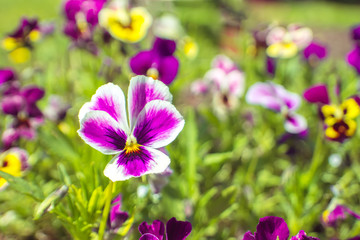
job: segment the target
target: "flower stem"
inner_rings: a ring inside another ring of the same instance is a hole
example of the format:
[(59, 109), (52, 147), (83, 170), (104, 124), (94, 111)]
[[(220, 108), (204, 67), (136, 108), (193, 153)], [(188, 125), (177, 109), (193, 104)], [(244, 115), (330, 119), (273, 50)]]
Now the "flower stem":
[(110, 179), (109, 185), (108, 183), (106, 194), (105, 192), (105, 198), (106, 200), (100, 225), (98, 233), (98, 239), (101, 240), (103, 239), (104, 234), (106, 227), (108, 216), (110, 211), (110, 207), (112, 199), (112, 194), (114, 186), (114, 181), (113, 183)]

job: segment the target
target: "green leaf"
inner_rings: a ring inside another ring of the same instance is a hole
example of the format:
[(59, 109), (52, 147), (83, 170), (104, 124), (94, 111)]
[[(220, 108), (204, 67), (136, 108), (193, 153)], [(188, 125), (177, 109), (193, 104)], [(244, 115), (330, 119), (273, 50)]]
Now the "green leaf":
[(35, 212), (34, 213), (34, 220), (37, 220), (47, 212), (53, 209), (61, 200), (67, 193), (68, 191), (68, 187), (65, 185), (62, 186), (62, 187), (53, 192), (47, 197), (45, 199), (39, 206)]
[(43, 192), (42, 192), (40, 187), (36, 185), (26, 181), (23, 179), (19, 177), (15, 177), (9, 174), (2, 171), (0, 171), (0, 177), (2, 177), (6, 179), (13, 189), (21, 193), (29, 196), (33, 198), (38, 201), (41, 201), (44, 197)]
[(209, 154), (205, 157), (204, 162), (205, 167), (207, 165), (219, 164), (228, 159), (232, 158), (233, 154), (232, 150), (231, 152), (217, 153)]

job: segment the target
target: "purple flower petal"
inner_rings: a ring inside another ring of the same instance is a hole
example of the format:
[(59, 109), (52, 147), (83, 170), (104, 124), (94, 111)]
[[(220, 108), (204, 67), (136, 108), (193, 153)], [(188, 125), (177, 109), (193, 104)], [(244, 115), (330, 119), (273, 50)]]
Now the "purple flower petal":
[(160, 38), (156, 38), (153, 44), (153, 48), (152, 46), (153, 51), (155, 51), (157, 55), (161, 57), (172, 56), (176, 49), (176, 42), (172, 40), (164, 39)]
[(358, 73), (359, 75), (360, 73), (360, 46), (356, 46), (353, 50), (348, 53), (347, 57), (347, 61), (350, 65), (354, 67)]
[(307, 128), (307, 123), (306, 119), (302, 116), (292, 112), (287, 115), (284, 126), (285, 130), (290, 133), (295, 134), (303, 133)]
[(16, 30), (12, 33), (8, 35), (9, 37), (16, 38), (25, 38), (32, 30), (37, 29), (39, 28), (38, 24), (37, 19), (32, 19), (22, 18), (20, 24)]
[(123, 92), (120, 87), (112, 83), (108, 83), (98, 88), (96, 92), (92, 97), (90, 102), (85, 103), (79, 112), (79, 120), (81, 121), (89, 111), (103, 111), (107, 113), (116, 121), (120, 124), (120, 126), (126, 133), (129, 132), (125, 107), (125, 98)]
[(152, 65), (154, 62), (155, 55), (154, 55), (153, 51), (141, 51), (143, 52), (139, 52), (138, 54), (131, 58), (129, 63), (130, 65), (130, 67), (133, 72), (138, 75), (146, 75), (147, 71), (152, 67)]
[(167, 240), (182, 240), (186, 239), (189, 234), (190, 234), (192, 230), (192, 226), (190, 222), (186, 221), (177, 221), (176, 218), (173, 217), (167, 222), (166, 227), (166, 232)]
[(160, 240), (160, 239), (153, 235), (148, 233), (147, 233), (143, 235), (138, 239), (141, 240)]
[(291, 239), (289, 240), (320, 240), (319, 238), (308, 236), (306, 234), (302, 229), (296, 236), (291, 237)]
[(8, 114), (10, 115), (17, 116), (20, 112), (26, 105), (25, 99), (19, 94), (16, 94), (12, 95), (8, 95), (4, 96), (1, 102), (1, 104), (2, 110), (4, 114)]
[(81, 119), (80, 126), (78, 133), (83, 140), (88, 144), (99, 151), (105, 154), (114, 154), (118, 153), (124, 149), (127, 137), (125, 131), (121, 128), (120, 124), (113, 119), (107, 112), (101, 111), (90, 111)]
[(163, 224), (160, 220), (156, 220), (150, 225), (146, 223), (148, 222), (143, 222), (138, 226), (139, 231), (142, 235), (147, 234), (151, 234), (157, 237), (157, 239), (162, 240), (164, 236), (165, 231), (164, 222)]
[(358, 26), (354, 26), (352, 29), (352, 39), (356, 41), (359, 41), (360, 39), (360, 25), (356, 25)]
[(167, 85), (168, 85), (174, 80), (177, 75), (179, 67), (179, 62), (176, 57), (172, 56), (167, 56), (169, 57), (162, 58), (159, 63), (158, 69), (159, 73), (159, 80), (160, 80)]
[(276, 112), (281, 112), (282, 107), (286, 107), (290, 110), (296, 110), (300, 104), (300, 98), (297, 94), (289, 92), (280, 85), (275, 84), (271, 83), (254, 83), (249, 89), (247, 93), (246, 98), (247, 102), (251, 104), (256, 104), (275, 111)]
[(218, 68), (225, 72), (227, 74), (233, 71), (234, 70), (238, 70), (237, 66), (235, 64), (231, 59), (224, 55), (217, 55), (213, 60), (211, 66), (214, 68)]
[(147, 103), (142, 111), (139, 115), (133, 133), (137, 140), (139, 144), (155, 148), (158, 148), (166, 146), (174, 140), (184, 127), (184, 120), (180, 113), (176, 109), (170, 102), (159, 100), (154, 100), (148, 103)]
[(0, 85), (4, 84), (4, 83), (12, 81), (16, 79), (17, 78), (15, 72), (10, 68), (2, 68), (4, 69), (0, 69)]
[(305, 58), (308, 59), (312, 56), (316, 56), (319, 59), (323, 59), (325, 58), (327, 54), (327, 50), (326, 47), (316, 42), (312, 42), (304, 49), (303, 53)]
[(266, 60), (266, 68), (267, 72), (271, 75), (274, 75), (276, 70), (276, 60), (275, 58), (267, 57)]
[(198, 81), (194, 81), (191, 85), (191, 92), (195, 94), (204, 94), (208, 92), (209, 88), (208, 84), (206, 84), (208, 83), (202, 80), (196, 80)]
[(242, 240), (255, 240), (255, 236), (249, 231), (245, 233)]
[(148, 102), (155, 100), (162, 100), (172, 102), (172, 96), (168, 88), (165, 84), (160, 81), (155, 80), (150, 77), (140, 76), (136, 76), (131, 79), (128, 91), (128, 104), (129, 116), (131, 128), (135, 125), (136, 120), (139, 114)]
[(129, 216), (127, 212), (121, 211), (121, 196), (120, 194), (113, 200), (112, 204), (114, 205), (111, 208), (109, 217), (108, 222), (107, 224), (111, 231), (116, 233), (118, 230), (122, 225), (128, 218)]
[(119, 155), (115, 156), (112, 160), (106, 167), (104, 171), (104, 175), (112, 181), (121, 181), (126, 180), (132, 177), (138, 177), (146, 174), (155, 173), (161, 173), (169, 166), (170, 162), (170, 158), (158, 150), (143, 146), (140, 146), (138, 151), (129, 153), (126, 153), (126, 151), (122, 151)]
[(285, 221), (281, 218), (279, 217), (270, 216), (259, 219), (259, 222), (255, 236), (256, 240), (287, 240), (289, 236), (289, 230)]
[(326, 85), (322, 84), (317, 84), (305, 90), (303, 95), (305, 99), (306, 100), (311, 103), (314, 103), (329, 104), (330, 102), (327, 87)]

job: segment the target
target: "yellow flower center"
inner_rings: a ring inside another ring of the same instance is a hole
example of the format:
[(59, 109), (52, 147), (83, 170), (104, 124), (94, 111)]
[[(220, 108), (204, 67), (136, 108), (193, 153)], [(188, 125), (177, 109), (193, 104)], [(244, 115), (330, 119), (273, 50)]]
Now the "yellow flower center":
[(159, 77), (159, 73), (157, 69), (155, 68), (149, 68), (146, 74), (147, 76), (151, 77), (155, 80), (157, 80)]
[(330, 212), (327, 210), (325, 210), (322, 215), (323, 220), (326, 224), (327, 222), (328, 224), (329, 218), (328, 219)]
[(141, 145), (137, 143), (137, 141), (135, 137), (133, 136), (131, 136), (127, 139), (126, 144), (124, 148), (125, 154), (130, 154), (135, 153), (140, 151), (140, 149)]

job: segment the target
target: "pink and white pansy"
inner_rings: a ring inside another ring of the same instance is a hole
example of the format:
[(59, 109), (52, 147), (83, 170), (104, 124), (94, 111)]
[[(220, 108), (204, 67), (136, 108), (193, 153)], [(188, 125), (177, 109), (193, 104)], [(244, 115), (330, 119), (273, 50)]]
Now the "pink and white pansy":
[(300, 106), (301, 100), (300, 96), (298, 94), (287, 91), (283, 86), (269, 82), (265, 83), (259, 82), (252, 85), (249, 89), (246, 96), (246, 100), (249, 104), (260, 105), (266, 108), (274, 111), (283, 115), (285, 119), (284, 127), (287, 132), (293, 134), (299, 134), (305, 132), (307, 129), (307, 122), (305, 118), (295, 112), (298, 108)]
[(181, 131), (184, 125), (184, 120), (182, 116), (172, 104), (172, 96), (167, 86), (160, 81), (153, 80), (151, 77), (137, 76), (131, 79), (128, 91), (128, 99), (127, 106), (129, 115), (127, 117), (125, 97), (123, 92), (120, 87), (111, 83), (106, 84), (100, 87), (92, 97), (91, 101), (84, 104), (79, 113), (80, 127), (78, 133), (83, 140), (92, 147), (105, 154), (117, 154), (108, 164), (103, 173), (112, 181), (120, 181), (128, 179), (132, 177), (138, 177), (147, 174), (164, 172), (170, 163), (170, 158), (159, 150), (173, 141)]
[(210, 91), (213, 95), (213, 106), (216, 113), (220, 116), (224, 116), (228, 110), (232, 110), (236, 108), (238, 104), (238, 99), (243, 95), (245, 87), (245, 76), (243, 72), (239, 70), (235, 63), (230, 59), (226, 56), (222, 55), (217, 55), (212, 62), (212, 68), (205, 75), (203, 81), (197, 81), (193, 83), (192, 87), (193, 93), (204, 93)]

